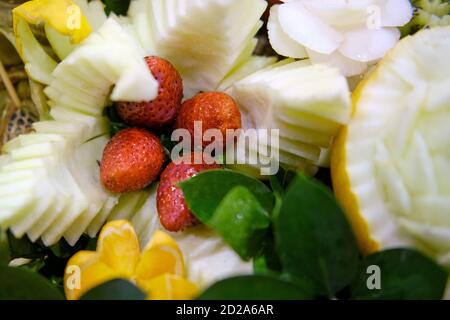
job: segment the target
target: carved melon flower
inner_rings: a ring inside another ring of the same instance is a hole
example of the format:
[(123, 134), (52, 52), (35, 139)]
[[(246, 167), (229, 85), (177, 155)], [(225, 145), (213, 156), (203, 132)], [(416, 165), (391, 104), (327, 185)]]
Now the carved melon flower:
[(144, 292), (148, 295), (148, 299), (165, 300), (191, 299), (196, 296), (198, 287), (187, 279), (183, 256), (175, 240), (163, 232), (157, 231), (145, 248), (141, 251), (135, 229), (127, 220), (116, 220), (108, 223), (103, 227), (98, 240), (96, 251), (79, 251), (68, 261), (64, 283), (67, 300), (76, 300), (91, 289), (110, 280), (117, 279), (127, 279), (134, 283)]
[(413, 8), (408, 0), (284, 0), (282, 4), (272, 7), (268, 24), (269, 36), (271, 45), (278, 54), (294, 58), (304, 58), (309, 57), (313, 63), (326, 63), (339, 68), (344, 75), (351, 76), (363, 73), (371, 62), (375, 62), (384, 56), (400, 39), (400, 33), (397, 27), (407, 24), (413, 16)]

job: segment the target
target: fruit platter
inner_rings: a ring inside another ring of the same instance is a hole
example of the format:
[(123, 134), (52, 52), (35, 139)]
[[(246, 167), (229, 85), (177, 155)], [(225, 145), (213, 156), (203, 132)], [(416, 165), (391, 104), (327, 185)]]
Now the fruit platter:
[(13, 300), (225, 300), (305, 300), (450, 299), (450, 2), (445, 0), (51, 0), (11, 1), (0, 1), (0, 299)]

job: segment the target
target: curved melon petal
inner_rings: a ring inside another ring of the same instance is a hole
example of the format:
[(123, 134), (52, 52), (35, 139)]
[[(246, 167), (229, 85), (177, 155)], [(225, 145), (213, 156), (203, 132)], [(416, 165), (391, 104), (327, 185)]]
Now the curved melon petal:
[(253, 38), (263, 23), (259, 20), (267, 5), (264, 0), (244, 0), (240, 1), (224, 0), (193, 1), (189, 0), (156, 0), (152, 1), (138, 0), (131, 4), (129, 13), (130, 21), (134, 27), (142, 46), (146, 49), (146, 54), (156, 54), (170, 61), (175, 66), (182, 76), (185, 89), (185, 98), (189, 97), (200, 91), (209, 91), (216, 90), (219, 84), (234, 67), (246, 61), (251, 57), (255, 42)]
[(305, 58), (308, 56), (304, 46), (300, 44), (285, 33), (280, 24), (278, 16), (279, 14), (279, 7), (280, 6), (276, 5), (271, 8), (267, 29), (268, 27), (268, 36), (272, 47), (278, 54), (289, 57), (298, 58)]
[(13, 9), (13, 15), (15, 20), (18, 17), (31, 24), (36, 25), (44, 23), (49, 25), (60, 32), (62, 34), (70, 36), (72, 43), (79, 43), (91, 33), (91, 28), (86, 18), (83, 14), (80, 7), (73, 0), (31, 0)]
[(448, 123), (444, 119), (450, 119), (450, 106), (448, 98), (448, 88), (441, 86), (450, 79), (450, 64), (447, 58), (450, 54), (450, 27), (437, 27), (403, 39), (389, 54), (355, 93), (355, 114), (350, 124), (339, 136), (332, 157), (333, 182), (337, 196), (349, 217), (364, 253), (370, 253), (378, 249), (402, 246), (417, 247), (440, 261), (446, 260), (450, 252), (448, 237), (450, 233), (450, 182), (445, 177), (450, 171), (450, 154), (448, 147)]
[[(0, 218), (0, 223), (4, 226), (8, 226), (17, 237), (27, 233), (32, 242), (40, 238), (47, 247), (60, 240), (63, 235), (72, 246), (91, 224), (97, 222), (102, 225), (108, 217), (128, 218), (144, 204), (145, 191), (140, 193), (139, 203), (130, 210), (121, 211), (116, 196), (105, 191), (99, 181), (99, 162), (108, 139), (105, 135), (109, 132), (107, 119), (101, 115), (112, 89), (112, 99), (141, 101), (155, 99), (158, 89), (158, 84), (149, 71), (144, 59), (143, 49), (120, 25), (114, 18), (109, 18), (101, 28), (82, 43), (64, 60), (55, 68), (45, 92), (50, 99), (52, 120), (34, 123), (35, 133), (21, 136), (5, 145), (3, 150), (6, 154), (0, 166), (0, 211), (4, 212)], [(8, 195), (8, 188), (24, 196), (15, 196), (10, 199), (2, 198), (2, 194)], [(17, 175), (18, 181), (11, 180), (10, 173)]]
[(395, 27), (402, 26), (408, 23), (412, 18), (414, 13), (414, 9), (409, 0), (387, 0), (384, 5), (381, 9), (381, 25), (388, 27)]
[(30, 78), (40, 83), (49, 84), (51, 80), (51, 74), (58, 63), (49, 56), (35, 38), (29, 26), (25, 20), (19, 17), (14, 20), (14, 32), (16, 36), (16, 46), (25, 65), (25, 68)]
[(329, 54), (335, 51), (341, 43), (343, 39), (342, 35), (331, 27), (324, 23), (323, 21), (312, 14), (305, 8), (302, 2), (295, 1), (282, 4), (278, 9), (278, 21), (283, 31), (292, 39), (302, 45), (310, 49), (323, 54)]
[(177, 242), (183, 254), (188, 272), (190, 280), (202, 287), (207, 287), (213, 283), (228, 277), (239, 275), (244, 275), (251, 274), (253, 270), (252, 263), (242, 261), (240, 257), (224, 242), (222, 238), (213, 231), (204, 227), (198, 227), (181, 233), (171, 234)]
[[(70, 35), (66, 35), (59, 29), (55, 29), (50, 23), (46, 23), (44, 26), (47, 39), (58, 57), (63, 61), (77, 46), (77, 44), (73, 43)], [(75, 4), (77, 4), (81, 10), (82, 13), (86, 18), (92, 31), (94, 31), (101, 27), (105, 21), (106, 21), (107, 17), (104, 11), (104, 4), (100, 0), (96, 0), (88, 2), (87, 0), (74, 0)]]
[(351, 113), (349, 89), (345, 78), (335, 69), (320, 65), (311, 66), (307, 60), (267, 68), (253, 74), (234, 84), (231, 90), (231, 94), (236, 100), (244, 115), (251, 120), (244, 123), (244, 130), (252, 127), (260, 129), (278, 129), (280, 138), (278, 147), (272, 141), (268, 144), (275, 150), (279, 151), (281, 165), (293, 166), (293, 164), (304, 163), (300, 168), (306, 167), (305, 163), (315, 164), (319, 162), (322, 148), (328, 148), (341, 126), (347, 124)]
[(365, 62), (374, 61), (381, 58), (392, 48), (393, 48), (400, 38), (400, 31), (396, 28), (384, 28), (376, 30), (369, 30), (365, 27), (351, 30), (344, 33), (344, 39), (339, 49), (340, 52), (346, 57), (356, 61)]
[(304, 0), (303, 3), (306, 8), (312, 13), (324, 21), (327, 21), (330, 25), (338, 27), (359, 25), (367, 22), (368, 13), (367, 10), (373, 4), (373, 0), (340, 1), (332, 0), (324, 0), (320, 1), (312, 0)]
[(233, 84), (254, 73), (271, 65), (274, 65), (277, 61), (277, 57), (253, 56), (241, 65), (232, 70), (220, 84), (218, 87), (218, 91), (225, 91), (230, 88)]

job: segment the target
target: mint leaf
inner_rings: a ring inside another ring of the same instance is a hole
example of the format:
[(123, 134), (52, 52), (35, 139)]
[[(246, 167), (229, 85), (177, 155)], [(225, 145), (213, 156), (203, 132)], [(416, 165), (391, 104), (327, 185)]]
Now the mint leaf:
[(272, 232), (270, 230), (270, 235), (265, 239), (261, 255), (257, 256), (253, 261), (253, 270), (255, 274), (268, 274), (277, 275), (282, 272), (282, 268), (281, 264), (276, 248), (275, 243)]
[(100, 285), (92, 289), (82, 296), (81, 300), (143, 300), (147, 297), (142, 291), (129, 281), (121, 279), (115, 279)]
[[(392, 249), (373, 254), (365, 258), (357, 278), (352, 285), (352, 297), (355, 299), (364, 299), (368, 300), (377, 299), (404, 299), (408, 300), (427, 299), (442, 299), (445, 290), (448, 277), (448, 273), (431, 259), (414, 250), (406, 249)], [(379, 269), (374, 271), (367, 268), (371, 266)], [(379, 287), (377, 288), (377, 282), (379, 280)], [(379, 271), (379, 275), (375, 273)]]
[(0, 267), (0, 300), (61, 300), (64, 298), (58, 288), (41, 275), (30, 270), (22, 268)]
[(263, 209), (268, 212), (272, 212), (274, 204), (274, 197), (271, 191), (265, 184), (258, 180), (241, 173), (229, 170), (209, 170), (200, 173), (192, 178), (182, 182), (179, 185), (182, 190), (188, 206), (195, 215), (202, 221), (208, 221), (229, 191), (235, 187), (242, 186), (248, 189), (255, 197), (261, 205)]
[(241, 276), (223, 280), (214, 284), (205, 291), (199, 298), (201, 300), (292, 300), (309, 299), (312, 297), (301, 290), (301, 289), (290, 283), (280, 279), (268, 276), (256, 275), (258, 276)]
[(254, 195), (247, 189), (241, 186), (237, 186), (228, 193), (214, 212), (213, 216), (203, 217), (202, 222), (219, 233), (224, 239), (238, 254), (244, 260), (248, 260), (258, 254), (262, 249), (264, 241), (267, 237), (271, 221), (268, 213), (262, 207)]
[(279, 214), (275, 221), (275, 235), (278, 251), (285, 275), (294, 282), (308, 286), (319, 296), (334, 297), (336, 293), (348, 285), (356, 276), (359, 260), (359, 255), (355, 238), (349, 224), (330, 191), (320, 184), (303, 176), (298, 176), (291, 184), (284, 197)]

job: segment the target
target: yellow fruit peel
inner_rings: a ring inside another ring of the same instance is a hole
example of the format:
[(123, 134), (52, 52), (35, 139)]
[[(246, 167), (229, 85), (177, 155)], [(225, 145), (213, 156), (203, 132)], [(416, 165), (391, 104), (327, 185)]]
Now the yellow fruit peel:
[(31, 79), (44, 84), (50, 84), (51, 80), (51, 75), (53, 71), (57, 66), (57, 62), (49, 56), (34, 36), (27, 22), (19, 17), (14, 19), (14, 31), (16, 39), (16, 47), (21, 57), (25, 64), (25, 68)]
[[(198, 291), (197, 285), (187, 280), (185, 267), (182, 253), (174, 239), (163, 232), (157, 231), (141, 254), (138, 240), (134, 229), (130, 222), (123, 220), (108, 222), (100, 233), (96, 251), (79, 251), (67, 263), (64, 286), (67, 299), (72, 300), (78, 299), (89, 290), (112, 279), (127, 279), (135, 284), (148, 295), (148, 299), (189, 299), (194, 298)], [(75, 278), (78, 274), (79, 279)]]
[(196, 297), (198, 293), (198, 289), (196, 285), (182, 277), (170, 274), (164, 274), (143, 283), (142, 285), (149, 294), (148, 299), (151, 300), (188, 300), (192, 299)]
[(132, 225), (128, 221), (120, 220), (109, 222), (104, 228), (103, 228), (99, 236), (97, 247), (97, 250), (100, 256), (100, 260), (111, 268), (120, 272), (128, 277), (132, 276), (140, 257), (140, 250), (138, 238)]
[(68, 300), (76, 300), (78, 299), (87, 292), (97, 286), (108, 281), (116, 278), (120, 278), (121, 275), (100, 261), (100, 257), (96, 252), (84, 251), (80, 251), (73, 256), (68, 262), (65, 273), (64, 282), (65, 293)]
[(80, 43), (83, 40), (91, 33), (91, 28), (87, 19), (83, 14), (80, 7), (73, 0), (32, 0), (34, 1), (29, 1), (17, 7), (13, 10), (14, 21), (19, 17), (28, 23), (34, 25), (45, 24), (49, 25), (60, 33), (71, 37), (72, 44)]
[(414, 247), (427, 253), (445, 266), (449, 266), (450, 234), (448, 214), (450, 206), (450, 186), (448, 176), (450, 165), (450, 154), (448, 147), (448, 122), (450, 111), (448, 103), (449, 66), (447, 57), (450, 52), (450, 27), (438, 27), (419, 32), (414, 36), (403, 39), (381, 62), (373, 73), (358, 88), (353, 95), (353, 118), (350, 124), (341, 131), (333, 147), (332, 160), (332, 174), (333, 186), (338, 200), (349, 218), (362, 250), (366, 255), (381, 249), (403, 246)]
[[(348, 219), (355, 233), (359, 246), (360, 250), (364, 255), (368, 255), (379, 250), (380, 244), (374, 239), (371, 236), (368, 223), (361, 214), (357, 198), (355, 194), (351, 192), (350, 179), (346, 170), (346, 144), (348, 132), (348, 128), (344, 127), (340, 131), (336, 139), (333, 144), (331, 158), (331, 168), (333, 189), (336, 197)], [(355, 114), (359, 98), (365, 86), (368, 82), (368, 77), (358, 85), (352, 96), (352, 116)]]

